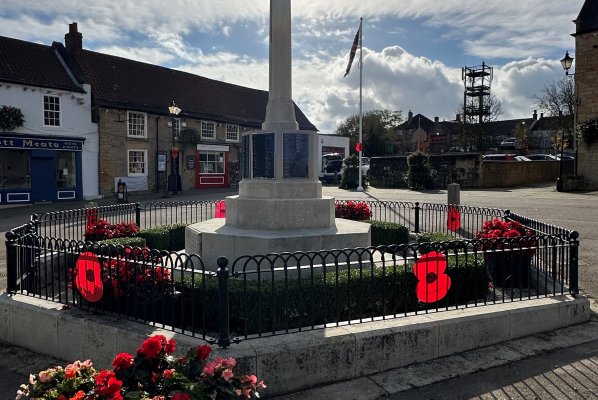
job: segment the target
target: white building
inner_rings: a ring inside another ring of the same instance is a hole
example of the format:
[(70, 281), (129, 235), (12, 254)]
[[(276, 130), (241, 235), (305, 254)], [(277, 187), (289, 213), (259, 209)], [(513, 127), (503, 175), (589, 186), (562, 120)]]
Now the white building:
[(33, 202), (90, 199), (98, 197), (98, 125), (92, 121), (90, 85), (82, 85), (67, 67), (63, 57), (69, 57), (56, 46), (46, 46), (0, 36), (0, 54), (8, 55), (0, 65), (0, 107), (5, 106), (18, 108), (24, 116), (24, 125), (12, 129), (0, 126), (0, 203)]

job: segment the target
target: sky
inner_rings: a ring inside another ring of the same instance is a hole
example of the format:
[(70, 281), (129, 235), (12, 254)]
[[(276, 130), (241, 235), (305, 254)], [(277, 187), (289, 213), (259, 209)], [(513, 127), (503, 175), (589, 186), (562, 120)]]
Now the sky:
[[(565, 77), (559, 61), (567, 50), (574, 58), (574, 21), (584, 0), (508, 0), (476, 2), (457, 0), (291, 0), (292, 14), (293, 99), (322, 133), (333, 133), (338, 124), (359, 111), (359, 84), (358, 53), (349, 75), (343, 78), (354, 36), (363, 17), (363, 71), (362, 99), (364, 111), (380, 109), (400, 110), (405, 119), (409, 110), (442, 120), (454, 120), (463, 98), (462, 67), (486, 64), (493, 67), (492, 93), (503, 102), (502, 119), (531, 117), (535, 108), (533, 96), (540, 95), (546, 83)], [(1, 0), (0, 5), (0, 35), (48, 45), (55, 41), (63, 42), (70, 22), (77, 22), (86, 49), (172, 68), (227, 82), (268, 91), (268, 26), (269, 0), (172, 0), (168, 1), (96, 0), (92, 2), (76, 0)]]

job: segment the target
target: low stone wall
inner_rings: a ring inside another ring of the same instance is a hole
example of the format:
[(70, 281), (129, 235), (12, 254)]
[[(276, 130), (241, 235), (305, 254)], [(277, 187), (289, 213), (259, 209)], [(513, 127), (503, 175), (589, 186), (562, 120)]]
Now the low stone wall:
[[(289, 393), (326, 383), (357, 378), (362, 376), (490, 345), (589, 321), (590, 317), (590, 304), (588, 298), (563, 296), (529, 300), (442, 312), (410, 316), (393, 319), (249, 340), (233, 345), (227, 349), (215, 348), (213, 356), (237, 357), (240, 368), (251, 372), (267, 382), (268, 388), (263, 394), (268, 397)], [(107, 368), (116, 354), (122, 352), (135, 353), (141, 342), (150, 335), (162, 334), (177, 341), (179, 350), (205, 343), (201, 340), (134, 322), (120, 320), (114, 317), (93, 315), (76, 309), (63, 309), (62, 305), (22, 295), (10, 296), (4, 293), (0, 295), (0, 340), (67, 361), (90, 358), (98, 368)]]
[[(560, 161), (523, 161), (519, 162), (493, 161), (483, 161), (480, 166), (480, 187), (488, 188), (497, 187), (510, 187), (536, 183), (555, 182), (559, 176), (560, 166)], [(563, 167), (563, 175), (573, 173), (573, 162), (569, 161), (565, 161)]]

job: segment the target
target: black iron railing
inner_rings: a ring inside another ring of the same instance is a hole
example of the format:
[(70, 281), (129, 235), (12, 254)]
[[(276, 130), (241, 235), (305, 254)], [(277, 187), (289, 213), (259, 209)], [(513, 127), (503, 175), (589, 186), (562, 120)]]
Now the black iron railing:
[[(215, 342), (226, 348), (232, 341), (412, 315), (552, 296), (569, 292), (576, 293), (577, 277), (575, 262), (576, 235), (536, 235), (531, 237), (494, 240), (465, 240), (312, 252), (300, 252), (240, 257), (230, 263), (227, 259), (203, 260), (197, 255), (109, 246), (37, 236), (32, 233), (19, 235), (12, 233), (7, 236), (7, 261), (10, 276), (8, 290), (95, 312), (114, 314)], [(90, 301), (84, 288), (96, 281), (103, 290), (99, 301)], [(99, 278), (90, 279), (86, 269), (78, 270), (83, 259), (90, 263), (82, 266), (90, 269), (96, 259)], [(443, 280), (446, 275), (450, 280), (450, 286)]]

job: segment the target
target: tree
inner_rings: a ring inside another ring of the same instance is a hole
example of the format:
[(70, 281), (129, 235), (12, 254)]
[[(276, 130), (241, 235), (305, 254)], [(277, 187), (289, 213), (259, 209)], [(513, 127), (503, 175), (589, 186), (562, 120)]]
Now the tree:
[(517, 139), (520, 146), (520, 149), (522, 154), (526, 154), (528, 153), (529, 145), (527, 131), (527, 129), (524, 122), (520, 122), (522, 123), (518, 123), (514, 130), (513, 134)]
[[(486, 100), (483, 106), (488, 112), (482, 116), (482, 123), (480, 124), (479, 115), (465, 115), (463, 102), (460, 105), (457, 114), (461, 115), (462, 126), (461, 135), (459, 139), (460, 145), (467, 148), (481, 150), (485, 149), (485, 134), (484, 123), (498, 120), (503, 113), (503, 102), (494, 95), (492, 93)], [(471, 106), (469, 103), (467, 107)]]
[[(533, 96), (535, 103), (538, 108), (552, 117), (553, 124), (552, 129), (563, 132), (570, 143), (573, 136), (573, 117), (575, 109), (575, 97), (573, 80), (565, 75), (562, 79), (550, 82), (545, 85), (541, 94)], [(568, 146), (565, 143), (565, 148)]]
[[(389, 146), (393, 139), (397, 126), (402, 122), (401, 111), (381, 110), (374, 110), (363, 113), (362, 139), (363, 153), (369, 156), (380, 156), (393, 153)], [(350, 151), (354, 152), (355, 147), (359, 139), (359, 115), (352, 115), (338, 125), (335, 131), (336, 134), (350, 138)]]

